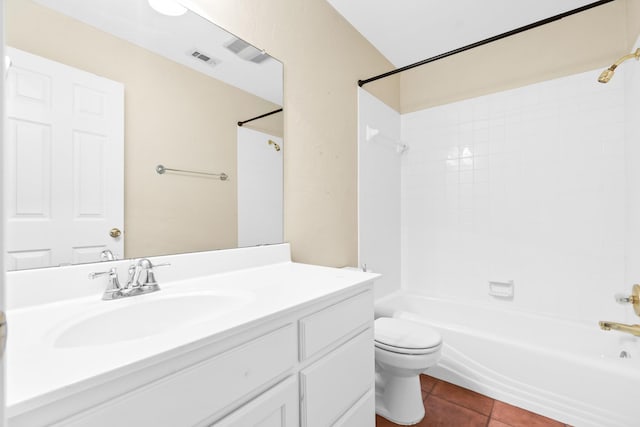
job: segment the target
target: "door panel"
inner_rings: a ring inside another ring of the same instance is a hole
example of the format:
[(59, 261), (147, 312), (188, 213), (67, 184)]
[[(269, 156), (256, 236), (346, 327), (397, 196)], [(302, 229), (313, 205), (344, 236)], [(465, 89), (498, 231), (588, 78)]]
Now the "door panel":
[(10, 157), (14, 157), (15, 161), (10, 164), (9, 172), (15, 197), (8, 198), (10, 213), (16, 218), (35, 218), (46, 219), (50, 218), (51, 198), (50, 166), (51, 162), (51, 130), (49, 125), (18, 120), (10, 120), (10, 125), (7, 151)]
[(122, 84), (19, 50), (7, 48), (12, 64), (7, 80), (8, 142), (6, 150), (7, 156), (8, 220), (6, 253), (9, 269), (18, 269), (62, 265), (73, 263), (98, 261), (100, 252), (108, 248), (119, 257), (123, 257), (123, 236), (112, 238), (108, 231), (115, 227), (123, 229), (124, 210), (123, 205), (124, 182), (123, 178), (124, 146), (124, 88)]

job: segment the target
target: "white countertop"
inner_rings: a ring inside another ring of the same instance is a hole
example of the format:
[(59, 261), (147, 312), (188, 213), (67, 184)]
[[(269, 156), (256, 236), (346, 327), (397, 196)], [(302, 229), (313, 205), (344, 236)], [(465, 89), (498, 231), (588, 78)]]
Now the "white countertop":
[[(163, 283), (161, 273), (156, 273), (162, 290), (156, 293), (103, 302), (100, 294), (11, 309), (7, 314), (10, 327), (7, 349), (7, 403), (9, 418), (58, 399), (62, 395), (71, 395), (104, 382), (111, 376), (119, 376), (127, 366), (184, 351), (184, 348), (243, 327), (279, 313), (343, 291), (376, 278), (375, 274), (294, 263), (289, 261)], [(140, 339), (117, 342), (112, 344), (70, 348), (55, 348), (52, 337), (65, 325), (87, 315), (140, 302), (142, 298), (151, 298), (174, 292), (186, 293), (204, 288), (216, 292), (243, 292), (252, 296), (240, 306), (219, 316), (187, 325), (171, 328), (165, 332)]]

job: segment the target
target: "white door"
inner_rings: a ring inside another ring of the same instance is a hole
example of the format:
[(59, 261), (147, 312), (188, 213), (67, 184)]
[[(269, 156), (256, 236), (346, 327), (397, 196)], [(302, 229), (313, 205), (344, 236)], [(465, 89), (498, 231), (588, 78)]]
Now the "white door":
[(7, 138), (5, 146), (7, 191), (5, 195), (7, 215), (6, 269), (11, 270), (98, 261), (101, 250), (109, 249), (115, 254), (123, 255), (123, 236), (111, 237), (110, 230), (114, 228), (123, 231), (124, 88), (122, 84), (22, 51), (6, 47), (12, 64), (6, 84), (7, 116)]
[(281, 243), (283, 239), (283, 143), (282, 139), (262, 132), (238, 126), (237, 141), (237, 164), (238, 234), (238, 247), (244, 247), (262, 244)]

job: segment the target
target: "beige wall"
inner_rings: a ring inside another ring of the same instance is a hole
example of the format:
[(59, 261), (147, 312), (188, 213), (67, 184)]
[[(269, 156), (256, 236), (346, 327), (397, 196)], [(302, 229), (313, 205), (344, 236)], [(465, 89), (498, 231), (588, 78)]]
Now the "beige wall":
[[(285, 140), (284, 160), (285, 164), (285, 240), (291, 242), (293, 258), (297, 261), (334, 266), (357, 265), (357, 80), (392, 69), (392, 65), (387, 61), (324, 0), (194, 0), (196, 4), (216, 23), (283, 61), (285, 65), (284, 134)], [(399, 105), (397, 78), (367, 87), (391, 106), (397, 109)]]
[(625, 0), (627, 17), (626, 27), (627, 29), (627, 47), (630, 51), (634, 45), (639, 36), (640, 32), (640, 0)]
[[(283, 137), (283, 114), (284, 113), (280, 112), (248, 123), (243, 125), (244, 127), (276, 136)], [(253, 116), (247, 116), (244, 120), (261, 115), (270, 111), (274, 111), (282, 107), (276, 107), (271, 110), (265, 110), (264, 112), (257, 114)]]
[(619, 57), (628, 53), (640, 30), (640, 0), (620, 0), (592, 9), (517, 35), (402, 73), (401, 78), (401, 112), (405, 113), (452, 102), (598, 68), (606, 68)]
[[(237, 245), (236, 150), (237, 122), (280, 107), (171, 61), (26, 0), (7, 0), (7, 44), (125, 84), (125, 256), (130, 257), (233, 247)], [(226, 182), (212, 179), (174, 174), (161, 176), (155, 173), (155, 166), (160, 163), (168, 167), (227, 173), (232, 178)], [(282, 135), (282, 114), (260, 125), (265, 130)]]

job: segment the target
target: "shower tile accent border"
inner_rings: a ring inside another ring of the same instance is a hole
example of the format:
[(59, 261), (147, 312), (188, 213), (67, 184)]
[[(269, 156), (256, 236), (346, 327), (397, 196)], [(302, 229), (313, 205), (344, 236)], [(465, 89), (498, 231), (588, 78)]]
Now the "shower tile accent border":
[[(424, 419), (415, 426), (420, 427), (557, 427), (572, 427), (568, 425), (529, 411), (519, 408), (447, 382), (425, 375), (421, 375), (420, 380), (426, 415)], [(398, 425), (376, 415), (376, 427), (394, 427)]]

